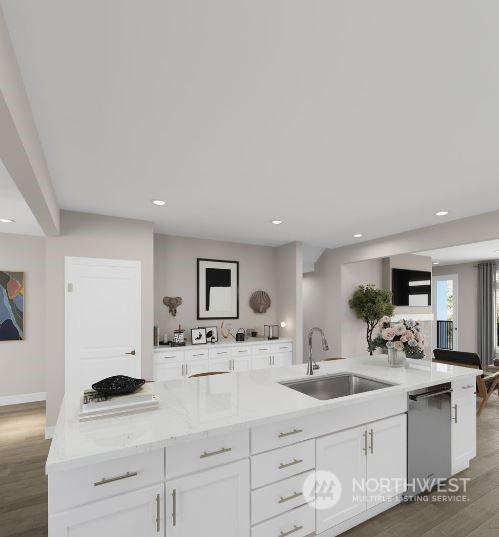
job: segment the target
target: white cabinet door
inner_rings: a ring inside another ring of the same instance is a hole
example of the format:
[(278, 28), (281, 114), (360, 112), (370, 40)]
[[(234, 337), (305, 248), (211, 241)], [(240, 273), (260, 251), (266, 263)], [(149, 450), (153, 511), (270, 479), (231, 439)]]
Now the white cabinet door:
[[(330, 489), (333, 493), (332, 500), (338, 502), (326, 509), (319, 507), (316, 512), (317, 524), (317, 534), (362, 512), (366, 509), (365, 502), (358, 500), (357, 496), (362, 496), (362, 493), (354, 489), (354, 480), (361, 483), (366, 478), (366, 466), (365, 439), (366, 427), (362, 426), (317, 439), (316, 448), (317, 491), (328, 491), (329, 483), (323, 481), (321, 471), (331, 472), (338, 480), (341, 486), (341, 493), (339, 500), (334, 495), (337, 487)], [(318, 498), (318, 507), (320, 506), (320, 498)]]
[(406, 415), (404, 414), (375, 422), (367, 425), (368, 446), (367, 461), (367, 478), (370, 486), (366, 492), (368, 509), (405, 491), (404, 483), (407, 475), (407, 446)]
[(250, 532), (250, 501), (249, 460), (240, 461), (167, 482), (166, 487), (166, 530), (168, 537), (192, 537), (196, 536), (237, 537), (248, 537)]
[(228, 372), (232, 371), (232, 362), (231, 358), (227, 357), (225, 358), (210, 358), (209, 363), (210, 371), (219, 371)]
[(92, 503), (54, 515), (49, 517), (49, 537), (108, 537), (112, 535), (123, 537), (158, 537), (164, 535), (164, 484), (154, 486)]
[(179, 379), (183, 377), (184, 367), (184, 362), (171, 359), (165, 359), (160, 363), (154, 363), (153, 368), (153, 373), (154, 381), (165, 381)]
[(451, 409), (452, 417), (452, 474), (458, 473), (469, 466), (469, 460), (476, 456), (476, 399), (473, 393), (471, 396), (467, 395), (458, 399), (453, 400)]
[(284, 353), (279, 353), (274, 355), (272, 363), (273, 366), (280, 367), (291, 366), (292, 364), (292, 352), (286, 352)]
[(243, 357), (239, 356), (234, 356), (232, 359), (232, 366), (234, 371), (242, 371), (251, 369), (251, 356), (247, 356)]
[(185, 376), (191, 376), (195, 374), (207, 372), (209, 369), (209, 362), (208, 358), (203, 358), (199, 359), (196, 359), (186, 362), (185, 369)]
[(271, 361), (272, 355), (267, 355), (263, 354), (261, 355), (253, 355), (251, 360), (252, 368), (253, 369), (258, 369), (267, 368), (271, 366)]

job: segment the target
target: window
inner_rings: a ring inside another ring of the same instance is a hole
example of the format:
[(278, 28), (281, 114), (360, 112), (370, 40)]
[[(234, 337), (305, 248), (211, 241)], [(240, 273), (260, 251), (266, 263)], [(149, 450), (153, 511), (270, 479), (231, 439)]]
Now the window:
[(496, 274), (496, 349), (499, 354), (499, 271), (497, 271)]

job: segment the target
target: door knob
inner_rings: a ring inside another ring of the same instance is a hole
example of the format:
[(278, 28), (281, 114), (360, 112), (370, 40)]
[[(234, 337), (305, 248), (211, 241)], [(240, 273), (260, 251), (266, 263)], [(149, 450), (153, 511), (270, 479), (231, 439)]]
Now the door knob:
[(134, 356), (136, 355), (136, 351), (134, 350), (133, 350), (130, 352), (125, 353), (126, 355), (130, 355)]

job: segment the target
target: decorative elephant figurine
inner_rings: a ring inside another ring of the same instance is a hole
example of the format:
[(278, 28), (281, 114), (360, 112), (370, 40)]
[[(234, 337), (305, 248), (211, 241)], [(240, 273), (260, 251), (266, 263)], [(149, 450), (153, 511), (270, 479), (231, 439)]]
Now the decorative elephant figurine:
[(180, 297), (164, 297), (163, 300), (164, 305), (168, 307), (169, 309), (170, 314), (175, 317), (177, 313), (177, 309), (183, 302), (182, 298)]

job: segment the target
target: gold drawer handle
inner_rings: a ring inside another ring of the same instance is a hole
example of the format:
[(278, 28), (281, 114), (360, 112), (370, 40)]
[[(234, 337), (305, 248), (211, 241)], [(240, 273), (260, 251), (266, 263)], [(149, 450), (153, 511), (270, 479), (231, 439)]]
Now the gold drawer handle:
[(282, 531), (282, 529), (278, 537), (285, 537), (294, 533), (302, 529), (303, 529), (303, 525), (297, 526), (298, 525), (294, 525), (293, 529), (286, 532)]
[(279, 433), (278, 438), (283, 438), (291, 435), (298, 434), (303, 432), (303, 429), (296, 429), (296, 428), (291, 431), (287, 432), (281, 432)]
[(286, 502), (297, 498), (301, 496), (303, 494), (299, 492), (294, 492), (293, 494), (287, 497), (282, 497), (281, 495), (279, 502), (278, 500), (278, 504), (281, 504)]
[(125, 479), (137, 476), (139, 474), (136, 472), (127, 472), (126, 474), (110, 478), (106, 478), (104, 477), (100, 480), (102, 481), (94, 482), (94, 486), (98, 486), (106, 484)]
[(201, 459), (217, 455), (226, 453), (232, 451), (232, 448), (220, 448), (222, 449), (216, 451), (210, 452), (203, 452), (200, 456)]
[(296, 458), (292, 461), (288, 463), (281, 463), (278, 468), (281, 469), (283, 469), (294, 465), (299, 464), (303, 462), (303, 459), (296, 459)]

